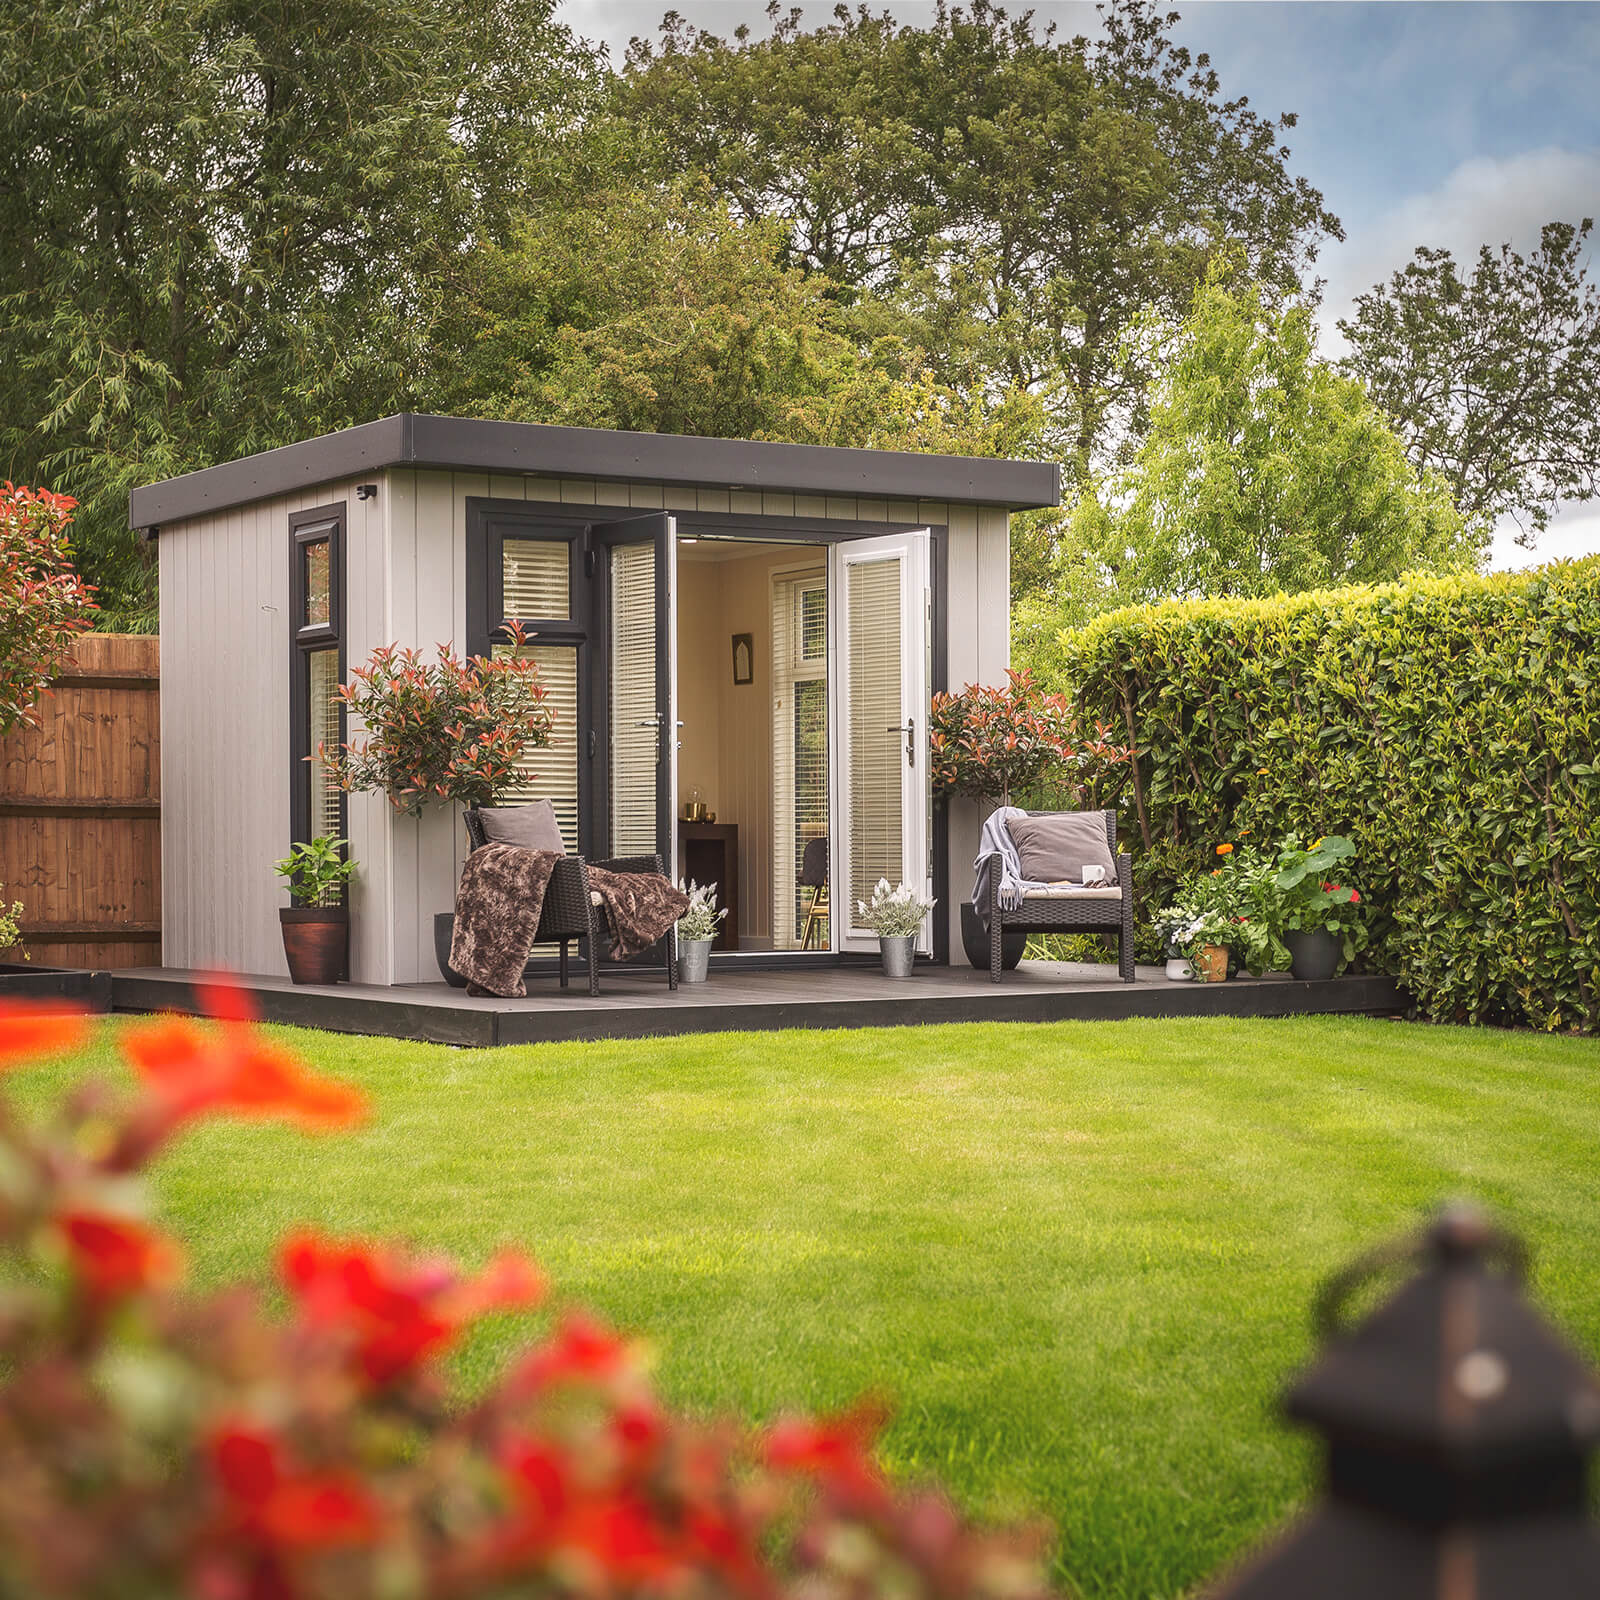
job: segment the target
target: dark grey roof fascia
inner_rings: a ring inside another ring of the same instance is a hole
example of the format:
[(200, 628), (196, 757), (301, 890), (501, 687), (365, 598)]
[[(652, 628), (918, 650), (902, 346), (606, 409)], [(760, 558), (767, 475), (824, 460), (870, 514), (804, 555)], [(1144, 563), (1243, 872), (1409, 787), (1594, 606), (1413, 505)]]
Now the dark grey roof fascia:
[(136, 489), (130, 495), (130, 526), (143, 530), (395, 465), (443, 468), (885, 499), (948, 501), (1023, 509), (1057, 505), (1060, 497), (1060, 468), (1054, 463), (691, 437), (412, 414), (400, 414)]

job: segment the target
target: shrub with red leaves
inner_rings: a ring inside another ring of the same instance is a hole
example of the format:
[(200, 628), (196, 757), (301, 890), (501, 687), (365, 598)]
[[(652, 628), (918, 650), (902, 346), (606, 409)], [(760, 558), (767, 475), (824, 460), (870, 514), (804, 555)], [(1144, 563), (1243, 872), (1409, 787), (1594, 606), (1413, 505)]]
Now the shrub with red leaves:
[[(539, 1305), (546, 1287), (531, 1261), (505, 1250), (476, 1275), (398, 1249), (300, 1231), (284, 1244), (277, 1264), (289, 1311), (270, 1316), (250, 1289), (201, 1294), (183, 1289), (179, 1249), (143, 1215), (137, 1171), (199, 1115), (277, 1116), (322, 1131), (357, 1123), (368, 1109), (358, 1090), (325, 1079), (256, 1031), (226, 987), (210, 990), (217, 1023), (165, 1018), (128, 1026), (118, 1034), (137, 1086), (129, 1094), (86, 1083), (43, 1125), (25, 1124), (0, 1105), (0, 1592), (51, 1600), (120, 1600), (137, 1594), (215, 1600), (459, 1600), (508, 1595), (617, 1600), (1042, 1600), (1041, 1532), (974, 1530), (937, 1494), (896, 1492), (873, 1463), (874, 1414), (781, 1421), (764, 1432), (673, 1417), (653, 1394), (639, 1348), (592, 1317), (569, 1308), (475, 1400), (451, 1393), (439, 1363), (481, 1316)], [(0, 1008), (0, 1068), (81, 1044), (90, 1024), (58, 1011)]]
[(1101, 724), (1086, 732), (1066, 698), (1045, 692), (1029, 671), (1008, 669), (1006, 686), (968, 686), (958, 694), (938, 693), (933, 698), (930, 721), (931, 774), (935, 790), (1010, 804), (1019, 792), (1043, 785), (1058, 797), (1064, 789), (1075, 801), (1083, 778), (1093, 769), (1128, 761), (1131, 752), (1112, 743), (1108, 726)]
[(76, 636), (90, 626), (94, 608), (92, 587), (84, 583), (73, 569), (67, 530), (76, 501), (69, 497), (6, 483), (0, 489), (0, 735), (19, 723), (31, 723), (38, 698), (70, 652)]
[[(435, 662), (425, 662), (418, 651), (390, 645), (378, 648), (338, 691), (349, 713), (360, 719), (365, 735), (325, 754), (338, 782), (348, 791), (385, 791), (397, 809), (415, 816), (431, 801), (492, 806), (519, 777), (518, 768), (528, 751), (548, 746), (554, 721), (535, 660), (518, 654), (461, 660), (445, 645), (437, 646)], [(504, 629), (518, 648), (525, 639), (518, 625), (508, 622)]]

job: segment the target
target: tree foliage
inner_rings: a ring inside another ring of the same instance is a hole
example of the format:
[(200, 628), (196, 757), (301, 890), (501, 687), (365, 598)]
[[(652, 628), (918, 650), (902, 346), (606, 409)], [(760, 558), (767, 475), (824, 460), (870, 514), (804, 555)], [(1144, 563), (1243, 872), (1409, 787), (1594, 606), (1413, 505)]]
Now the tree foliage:
[(1132, 321), (1149, 307), (1178, 318), (1212, 254), (1227, 243), (1244, 251), (1255, 276), (1281, 290), (1295, 289), (1322, 236), (1342, 234), (1314, 188), (1287, 173), (1282, 135), (1295, 119), (1267, 119), (1224, 95), (1209, 62), (1172, 44), (1169, 17), (1141, 0), (1106, 7), (1104, 37), (1063, 39), (984, 0), (953, 10), (942, 2), (927, 28), (840, 6), (831, 25), (805, 31), (799, 12), (769, 7), (770, 34), (717, 37), (670, 13), (657, 42), (635, 41), (618, 98), (619, 114), (647, 129), (669, 170), (703, 172), (745, 220), (779, 219), (793, 259), (839, 284), (861, 307), (864, 326), (908, 323), (946, 381), (965, 391), (1022, 389), (1040, 398), (1053, 424), (1045, 445), (1081, 473), (1121, 428), (1139, 428), (1148, 369), (1119, 359), (1119, 346)]
[(542, 208), (523, 220), (507, 245), (486, 244), (461, 263), (439, 393), (446, 408), (463, 413), (610, 428), (973, 454), (1026, 453), (1038, 437), (1038, 406), (1024, 393), (966, 397), (935, 378), (925, 352), (896, 333), (861, 338), (829, 280), (785, 259), (785, 230), (774, 219), (743, 220), (695, 178), (671, 184), (619, 185)]
[(1463, 515), (1484, 523), (1512, 514), (1524, 525), (1520, 542), (1532, 543), (1563, 499), (1586, 499), (1600, 492), (1600, 294), (1581, 263), (1593, 219), (1578, 224), (1551, 222), (1542, 229), (1540, 248), (1526, 258), (1506, 245), (1481, 247), (1475, 267), (1465, 279), (1450, 251), (1425, 246), (1384, 284), (1357, 299), (1353, 317), (1338, 324), (1353, 348), (1348, 363), (1393, 421), (1414, 463), (1443, 477)]
[(1318, 359), (1311, 310), (1303, 301), (1276, 310), (1258, 285), (1236, 284), (1219, 268), (1201, 287), (1152, 394), (1150, 431), (1131, 465), (1102, 479), (1073, 509), (1054, 557), (1056, 582), (1040, 602), (1054, 623), (1074, 623), (1120, 605), (1189, 596), (1255, 596), (1391, 578), (1411, 568), (1446, 570), (1472, 564), (1479, 545), (1439, 480), (1412, 468), (1396, 436), (1356, 380)]
[(472, 241), (501, 234), (596, 71), (588, 53), (552, 22), (546, 0), (289, 0), (271, 7), (242, 7), (229, 0), (118, 0), (84, 9), (41, 0), (6, 0), (0, 14), (0, 361), (10, 388), (0, 420), (0, 462), (11, 475), (70, 486), (82, 504), (79, 539), (112, 610), (148, 608), (150, 587), (125, 523), (129, 487), (398, 409), (418, 394), (443, 268)]

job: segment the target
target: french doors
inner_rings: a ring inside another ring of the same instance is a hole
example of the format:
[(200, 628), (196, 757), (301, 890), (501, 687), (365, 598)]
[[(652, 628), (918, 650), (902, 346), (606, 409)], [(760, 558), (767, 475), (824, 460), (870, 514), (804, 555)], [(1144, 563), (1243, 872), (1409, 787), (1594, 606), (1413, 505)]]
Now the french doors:
[[(927, 717), (931, 699), (931, 537), (928, 529), (868, 539), (844, 541), (832, 545), (830, 595), (834, 649), (832, 728), (835, 766), (832, 879), (837, 935), (842, 950), (875, 949), (877, 935), (864, 925), (859, 908), (881, 879), (910, 885), (931, 899), (932, 871)], [(931, 917), (926, 917), (918, 941), (919, 951), (931, 952)]]

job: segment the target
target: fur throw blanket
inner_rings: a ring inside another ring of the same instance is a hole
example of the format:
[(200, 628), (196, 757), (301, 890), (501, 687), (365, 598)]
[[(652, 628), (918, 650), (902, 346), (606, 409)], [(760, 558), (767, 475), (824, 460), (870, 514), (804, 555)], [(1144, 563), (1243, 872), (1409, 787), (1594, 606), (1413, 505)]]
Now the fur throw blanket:
[(589, 883), (603, 910), (611, 940), (609, 953), (612, 960), (623, 961), (646, 950), (669, 932), (689, 906), (689, 898), (664, 876), (653, 872), (617, 873), (591, 865), (588, 869)]
[(458, 886), (450, 958), (451, 968), (467, 979), (468, 994), (523, 998), (526, 992), (521, 975), (529, 957), (551, 876), (562, 855), (491, 842), (469, 854)]

